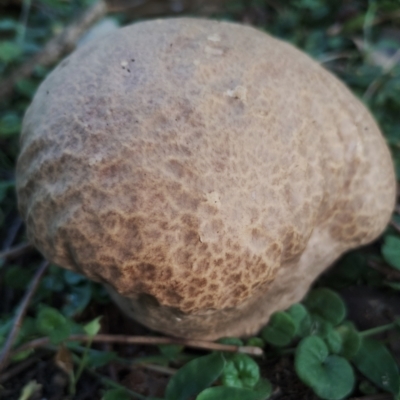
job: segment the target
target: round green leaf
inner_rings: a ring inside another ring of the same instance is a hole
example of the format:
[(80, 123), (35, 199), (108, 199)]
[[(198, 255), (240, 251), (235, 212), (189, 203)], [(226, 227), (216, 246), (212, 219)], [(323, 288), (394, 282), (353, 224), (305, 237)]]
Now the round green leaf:
[(69, 323), (66, 318), (55, 309), (48, 307), (49, 308), (44, 308), (39, 311), (36, 321), (37, 329), (43, 334), (47, 335), (51, 340), (52, 344), (57, 344), (69, 337), (71, 329)]
[(220, 386), (207, 389), (200, 393), (196, 400), (220, 400), (224, 399), (235, 400), (264, 400), (268, 399), (271, 395), (272, 391), (272, 386), (270, 382), (266, 379), (260, 379), (259, 383), (256, 386), (253, 390), (240, 388), (228, 387)]
[(251, 346), (263, 348), (265, 347), (265, 342), (259, 337), (250, 337), (246, 342), (246, 346)]
[(352, 391), (355, 381), (353, 369), (346, 359), (335, 355), (329, 355), (329, 349), (321, 338), (316, 336), (311, 336), (302, 340), (297, 348), (295, 358), (295, 368), (299, 377), (307, 386), (311, 387), (314, 391), (321, 399), (330, 400), (338, 400), (343, 398), (348, 395)]
[(168, 384), (166, 391), (166, 400), (187, 400), (196, 395), (209, 386), (221, 375), (225, 365), (225, 360), (221, 353), (214, 353), (209, 355), (197, 358), (188, 363), (177, 372), (171, 379)]
[(366, 376), (370, 380), (379, 387), (386, 391), (396, 394), (400, 391), (400, 387), (399, 370), (393, 357), (384, 344), (376, 340), (368, 338), (363, 338), (362, 340), (360, 349), (354, 357), (352, 361), (362, 374)]
[(311, 318), (307, 310), (303, 305), (298, 303), (299, 304), (294, 304), (286, 311), (292, 318), (295, 324), (296, 328), (296, 335), (303, 337), (309, 335), (311, 326)]
[(276, 346), (285, 346), (289, 344), (295, 336), (296, 332), (296, 327), (295, 323), (292, 318), (288, 313), (284, 312), (277, 312), (272, 314), (271, 318), (267, 326), (264, 327), (261, 332), (261, 335), (264, 340), (270, 344)]
[(259, 366), (252, 358), (245, 354), (234, 354), (227, 362), (223, 371), (222, 376), (222, 383), (226, 386), (242, 388), (253, 388), (258, 382), (260, 378)]
[(350, 360), (356, 355), (360, 348), (361, 344), (361, 336), (355, 328), (353, 324), (349, 322), (347, 322), (335, 328), (342, 339), (342, 347), (339, 354), (346, 358)]
[(383, 257), (388, 264), (397, 269), (400, 270), (400, 238), (396, 236), (390, 235), (386, 235), (384, 239), (384, 243), (381, 250)]
[(346, 308), (344, 303), (340, 296), (332, 290), (325, 288), (320, 288), (311, 291), (304, 302), (308, 310), (312, 313), (316, 314), (322, 318), (330, 322), (335, 326), (342, 322), (346, 315)]

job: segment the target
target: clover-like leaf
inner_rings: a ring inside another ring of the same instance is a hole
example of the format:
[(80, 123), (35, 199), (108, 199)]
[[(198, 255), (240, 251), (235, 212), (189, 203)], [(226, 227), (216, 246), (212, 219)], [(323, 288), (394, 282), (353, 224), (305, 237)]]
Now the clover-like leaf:
[(330, 322), (335, 326), (341, 323), (344, 319), (346, 315), (346, 307), (343, 301), (339, 295), (335, 292), (329, 289), (325, 288), (319, 288), (311, 291), (307, 297), (304, 302), (308, 310), (312, 313), (316, 314), (322, 318)]
[(302, 340), (296, 349), (295, 362), (295, 368), (298, 376), (307, 386), (311, 387), (314, 391), (321, 399), (330, 400), (338, 400), (343, 398), (348, 395), (352, 391), (355, 381), (353, 369), (346, 359), (335, 355), (329, 355), (329, 351), (327, 346), (321, 337), (315, 336), (310, 336)]
[(262, 329), (261, 334), (262, 338), (267, 342), (272, 345), (281, 347), (287, 345), (291, 342), (294, 337), (296, 333), (296, 325), (292, 317), (286, 312), (277, 312), (272, 315), (267, 325)]
[(57, 310), (53, 308), (47, 307), (40, 310), (37, 317), (36, 322), (37, 329), (43, 334), (47, 335), (50, 339), (53, 344), (57, 344), (68, 338), (70, 334), (71, 330), (71, 326), (66, 318)]
[(222, 383), (226, 386), (244, 388), (253, 388), (258, 382), (260, 378), (260, 373), (258, 364), (250, 357), (245, 354), (234, 354), (226, 363), (225, 367), (222, 374)]
[(361, 337), (359, 333), (351, 322), (346, 322), (336, 328), (336, 330), (342, 339), (342, 346), (339, 354), (350, 360), (356, 355), (360, 348), (361, 344)]
[(207, 389), (200, 393), (196, 400), (219, 400), (223, 399), (236, 400), (264, 400), (268, 399), (271, 395), (272, 391), (272, 386), (270, 382), (266, 379), (260, 379), (259, 383), (252, 390), (248, 389), (232, 387), (220, 386)]
[(166, 400), (187, 400), (196, 395), (209, 386), (221, 375), (225, 365), (225, 359), (221, 353), (216, 352), (212, 354), (194, 359), (181, 368), (170, 380), (166, 389)]
[(251, 346), (263, 348), (265, 347), (265, 343), (263, 339), (259, 337), (250, 337), (246, 342), (246, 346)]
[(394, 394), (399, 393), (400, 387), (399, 370), (393, 357), (384, 344), (376, 340), (368, 338), (363, 338), (362, 340), (360, 349), (354, 357), (352, 361), (362, 374), (364, 375), (379, 387)]
[(386, 235), (384, 239), (384, 243), (381, 250), (383, 257), (387, 263), (396, 269), (400, 270), (400, 238), (396, 236), (392, 235)]
[(296, 335), (303, 337), (307, 336), (310, 332), (311, 324), (311, 319), (310, 315), (304, 305), (298, 303), (293, 305), (286, 311), (292, 318), (295, 324), (296, 328)]

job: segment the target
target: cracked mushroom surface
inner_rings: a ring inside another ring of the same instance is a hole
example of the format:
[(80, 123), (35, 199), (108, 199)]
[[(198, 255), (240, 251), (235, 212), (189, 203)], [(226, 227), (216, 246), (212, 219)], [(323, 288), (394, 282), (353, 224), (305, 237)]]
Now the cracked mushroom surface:
[(105, 284), (114, 299), (126, 313), (150, 328), (175, 336), (206, 339), (254, 334), (268, 319), (272, 312), (286, 308), (303, 297), (316, 277), (345, 251), (372, 241), (382, 232), (390, 217), (395, 201), (395, 178), (391, 158), (383, 137), (368, 111), (341, 82), (302, 52), (254, 28), (231, 23), (198, 19), (182, 18), (142, 22), (120, 29), (97, 41), (83, 46), (59, 64), (41, 85), (24, 118), (17, 172), (19, 208), (26, 223), (29, 239), (50, 261)]

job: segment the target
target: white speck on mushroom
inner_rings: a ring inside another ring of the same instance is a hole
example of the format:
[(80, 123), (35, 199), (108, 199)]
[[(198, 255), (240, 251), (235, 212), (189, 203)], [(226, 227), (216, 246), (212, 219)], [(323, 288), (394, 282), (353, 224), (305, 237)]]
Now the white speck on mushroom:
[(197, 66), (200, 65), (200, 61), (197, 59), (196, 58), (193, 62), (193, 64)]
[(204, 46), (206, 47), (204, 49), (207, 54), (212, 55), (223, 55), (224, 51), (222, 49), (208, 46)]
[(243, 102), (245, 102), (247, 98), (247, 89), (244, 87), (240, 85), (239, 85), (234, 88), (235, 89), (229, 90), (228, 89), (225, 93), (227, 96), (239, 99)]
[(221, 41), (221, 37), (217, 34), (214, 34), (207, 37), (208, 40), (213, 42), (217, 42)]
[(128, 66), (128, 62), (126, 60), (122, 60), (124, 61), (121, 61), (121, 67), (124, 68)]

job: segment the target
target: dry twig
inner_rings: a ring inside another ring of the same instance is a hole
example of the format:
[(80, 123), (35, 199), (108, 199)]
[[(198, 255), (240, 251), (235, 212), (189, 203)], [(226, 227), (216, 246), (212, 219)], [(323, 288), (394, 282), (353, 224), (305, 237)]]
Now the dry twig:
[(0, 83), (0, 98), (3, 99), (12, 94), (15, 85), (20, 79), (28, 77), (32, 74), (34, 69), (37, 65), (46, 66), (52, 65), (64, 55), (69, 52), (75, 47), (76, 43), (86, 30), (107, 13), (107, 6), (105, 0), (99, 0), (81, 16), (69, 26), (64, 29), (61, 33), (57, 35), (47, 43), (43, 49), (16, 69), (13, 73)]
[(6, 367), (10, 354), (11, 349), (21, 327), (22, 323), (24, 317), (30, 302), (39, 284), (41, 279), (47, 268), (49, 264), (48, 261), (44, 261), (40, 266), (37, 271), (31, 282), (30, 286), (26, 292), (24, 297), (21, 303), (18, 308), (13, 324), (12, 328), (0, 354), (0, 372)]
[(390, 279), (395, 279), (399, 280), (400, 278), (400, 271), (399, 271), (378, 263), (374, 261), (371, 260), (368, 262), (368, 266), (376, 270), (384, 275)]
[(175, 374), (178, 370), (172, 368), (159, 365), (147, 364), (135, 364), (135, 367), (139, 367), (145, 369), (156, 372), (171, 376)]
[(12, 368), (9, 369), (0, 375), (0, 384), (8, 381), (25, 370), (32, 365), (37, 363), (40, 358), (40, 356), (36, 356), (38, 357), (31, 357), (25, 360), (20, 362)]
[[(71, 335), (66, 341), (81, 341), (86, 342), (91, 340), (94, 342), (107, 342), (125, 344), (156, 345), (167, 344), (172, 344), (215, 351), (235, 352), (249, 354), (255, 356), (263, 356), (263, 351), (261, 348), (253, 346), (240, 346), (230, 345), (198, 340), (190, 340), (162, 337), (138, 336), (117, 335), (103, 334), (97, 334), (94, 338), (90, 336), (81, 334)], [(14, 354), (25, 350), (38, 348), (46, 346), (50, 343), (50, 339), (47, 337), (43, 337), (24, 344), (15, 350)]]

